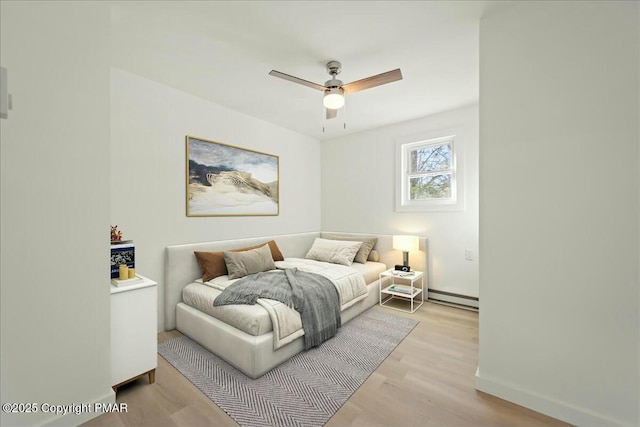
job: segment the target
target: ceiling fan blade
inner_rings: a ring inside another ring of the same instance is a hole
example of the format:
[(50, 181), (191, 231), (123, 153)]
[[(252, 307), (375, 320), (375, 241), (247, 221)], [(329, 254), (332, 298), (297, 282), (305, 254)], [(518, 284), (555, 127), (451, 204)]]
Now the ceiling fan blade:
[(401, 69), (396, 69), (391, 71), (390, 71), (366, 78), (353, 82), (347, 84), (343, 86), (345, 93), (353, 93), (385, 84), (400, 80), (402, 79)]
[(279, 72), (275, 70), (273, 70), (268, 74), (277, 77), (296, 83), (319, 90), (324, 91), (326, 90), (326, 87), (306, 80), (302, 79), (283, 73)]
[(326, 119), (331, 119), (337, 117), (337, 110), (335, 109), (328, 109), (327, 107), (326, 112)]

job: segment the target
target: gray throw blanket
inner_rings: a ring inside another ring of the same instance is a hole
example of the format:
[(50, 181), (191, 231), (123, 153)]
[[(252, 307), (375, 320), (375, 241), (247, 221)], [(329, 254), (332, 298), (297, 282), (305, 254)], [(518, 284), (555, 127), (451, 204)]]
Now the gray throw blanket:
[(338, 291), (330, 280), (320, 275), (302, 271), (294, 268), (282, 270), (258, 273), (247, 276), (228, 286), (214, 301), (214, 306), (237, 304), (255, 304), (258, 298), (266, 298), (279, 301), (299, 312), (301, 317), (305, 340), (305, 350), (317, 346), (337, 333), (337, 329), (341, 327), (340, 302)]

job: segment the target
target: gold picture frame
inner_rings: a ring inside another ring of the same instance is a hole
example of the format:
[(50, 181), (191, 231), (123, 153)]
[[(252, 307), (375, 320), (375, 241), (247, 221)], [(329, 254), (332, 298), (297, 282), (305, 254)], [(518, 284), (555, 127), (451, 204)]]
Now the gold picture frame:
[(216, 216), (279, 216), (279, 156), (187, 135), (186, 139), (186, 216), (191, 217)]

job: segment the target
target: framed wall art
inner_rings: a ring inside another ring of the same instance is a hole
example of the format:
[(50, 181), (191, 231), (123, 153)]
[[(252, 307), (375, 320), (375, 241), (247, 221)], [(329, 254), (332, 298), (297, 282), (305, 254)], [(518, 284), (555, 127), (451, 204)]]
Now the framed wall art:
[(279, 156), (186, 135), (186, 216), (244, 216), (279, 215)]

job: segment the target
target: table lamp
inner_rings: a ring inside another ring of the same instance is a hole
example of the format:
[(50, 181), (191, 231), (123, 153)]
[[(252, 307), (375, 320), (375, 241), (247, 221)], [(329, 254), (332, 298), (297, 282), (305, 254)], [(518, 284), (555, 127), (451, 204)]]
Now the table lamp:
[(396, 270), (405, 271), (411, 271), (409, 264), (409, 251), (415, 251), (419, 249), (419, 239), (417, 236), (395, 235), (393, 237), (393, 248), (397, 250), (403, 251), (403, 265), (396, 265), (395, 268)]

